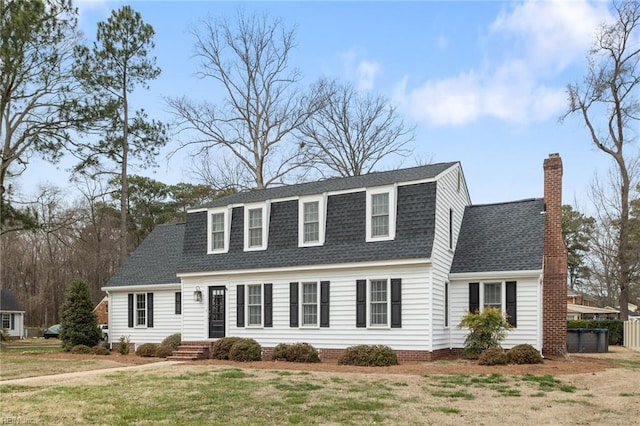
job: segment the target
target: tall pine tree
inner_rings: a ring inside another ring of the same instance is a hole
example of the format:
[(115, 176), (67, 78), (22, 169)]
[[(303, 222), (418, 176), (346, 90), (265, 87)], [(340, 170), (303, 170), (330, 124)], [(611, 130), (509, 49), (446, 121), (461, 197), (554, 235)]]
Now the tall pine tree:
[(99, 341), (101, 336), (101, 332), (98, 328), (96, 316), (93, 310), (93, 305), (89, 293), (88, 283), (84, 280), (80, 279), (76, 279), (69, 284), (65, 293), (65, 299), (62, 307), (60, 339), (64, 350), (68, 351), (77, 345), (95, 346)]

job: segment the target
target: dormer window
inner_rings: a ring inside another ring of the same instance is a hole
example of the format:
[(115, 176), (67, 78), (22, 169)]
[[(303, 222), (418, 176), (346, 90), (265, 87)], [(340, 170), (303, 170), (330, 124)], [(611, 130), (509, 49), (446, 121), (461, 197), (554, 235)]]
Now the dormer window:
[(258, 204), (246, 205), (244, 211), (244, 247), (245, 251), (264, 250), (267, 248), (268, 222), (268, 204), (265, 203)]
[(298, 218), (299, 228), (298, 232), (299, 236), (299, 247), (316, 246), (324, 244), (325, 224), (325, 198), (322, 196), (315, 196), (313, 197), (303, 197), (299, 199)]
[(208, 254), (223, 253), (227, 253), (229, 245), (229, 234), (230, 214), (230, 210), (226, 208), (220, 208), (218, 209), (212, 209), (208, 211)]
[(374, 241), (393, 240), (395, 236), (396, 202), (396, 187), (384, 187), (367, 190), (367, 199), (366, 212), (367, 216), (366, 225), (366, 241)]

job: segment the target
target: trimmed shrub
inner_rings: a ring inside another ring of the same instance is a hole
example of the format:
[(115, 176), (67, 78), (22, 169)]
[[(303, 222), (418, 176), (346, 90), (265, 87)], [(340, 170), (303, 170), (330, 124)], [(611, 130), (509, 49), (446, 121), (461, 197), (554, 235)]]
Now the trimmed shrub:
[(513, 364), (537, 364), (544, 363), (541, 354), (532, 346), (528, 344), (521, 344), (514, 347), (507, 351), (506, 355), (508, 363)]
[(284, 344), (280, 344), (274, 348), (274, 359), (281, 360), (285, 360), (289, 362), (316, 363), (320, 362), (319, 354), (317, 349), (308, 343), (297, 343), (292, 345)]
[(396, 353), (390, 347), (383, 345), (358, 345), (347, 348), (343, 354), (338, 358), (338, 364), (345, 365), (368, 366), (384, 366), (397, 365), (398, 363)]
[(260, 361), (262, 358), (262, 350), (261, 346), (258, 342), (253, 339), (241, 339), (233, 344), (229, 352), (229, 359), (233, 361), (247, 362), (252, 361)]
[(119, 337), (119, 343), (118, 352), (122, 355), (126, 355), (129, 353), (130, 347), (130, 337), (128, 336), (124, 336), (124, 335)]
[(507, 356), (504, 350), (500, 347), (496, 347), (487, 349), (480, 354), (479, 359), (479, 365), (505, 365), (508, 363)]
[(173, 351), (177, 351), (179, 347), (181, 344), (181, 333), (176, 333), (166, 337), (162, 342), (161, 344), (170, 347)]
[(111, 351), (110, 353), (109, 349), (108, 349), (101, 345), (97, 345), (91, 348), (91, 353), (97, 355), (110, 355)]
[(291, 345), (282, 343), (276, 346), (273, 350), (273, 359), (276, 360), (281, 360), (286, 361), (288, 352)]
[(242, 338), (238, 337), (225, 337), (216, 341), (213, 345), (211, 354), (211, 358), (215, 359), (224, 360), (228, 360), (230, 351), (232, 346), (237, 342), (243, 340)]
[(73, 354), (88, 354), (92, 353), (92, 351), (91, 347), (84, 345), (80, 344), (72, 347), (70, 351)]
[(157, 346), (155, 353), (155, 357), (160, 358), (166, 358), (172, 354), (174, 350), (173, 348), (169, 346), (164, 344), (161, 344)]
[(567, 329), (584, 328), (604, 328), (608, 329), (608, 341), (609, 345), (623, 345), (623, 328), (624, 322), (620, 320), (569, 320), (567, 323)]
[(141, 357), (154, 357), (157, 349), (158, 345), (154, 343), (145, 343), (141, 345), (136, 349), (136, 355), (140, 356)]

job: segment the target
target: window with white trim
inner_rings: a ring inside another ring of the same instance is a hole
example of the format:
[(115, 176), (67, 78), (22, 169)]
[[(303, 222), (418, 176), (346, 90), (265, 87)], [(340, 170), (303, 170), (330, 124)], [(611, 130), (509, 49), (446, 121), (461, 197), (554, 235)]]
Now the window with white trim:
[(387, 187), (371, 189), (367, 190), (366, 195), (367, 199), (366, 204), (366, 241), (377, 241), (392, 240), (395, 238), (396, 206), (396, 186), (392, 187)]
[(312, 196), (308, 197), (302, 197), (299, 199), (298, 212), (298, 230), (299, 238), (298, 244), (300, 247), (317, 246), (324, 244), (325, 226), (325, 206), (326, 204), (324, 196)]
[(135, 319), (136, 317), (135, 324), (137, 326), (147, 326), (147, 311), (146, 306), (147, 296), (146, 292), (141, 294), (136, 294), (135, 297)]
[(245, 251), (259, 250), (263, 250), (267, 248), (268, 222), (268, 206), (265, 202), (259, 204), (245, 205), (244, 212), (244, 247)]
[(389, 326), (389, 304), (390, 300), (389, 295), (389, 282), (385, 279), (375, 279), (369, 281), (369, 314), (370, 312), (369, 321), (369, 326)]
[(517, 281), (489, 281), (485, 282), (469, 282), (469, 312), (476, 312), (481, 311), (488, 307), (496, 308), (506, 315), (509, 322), (512, 326), (517, 327), (518, 296), (517, 293), (518, 286)]
[(230, 216), (231, 214), (229, 209), (225, 208), (212, 209), (208, 211), (208, 254), (223, 253), (227, 253), (229, 245)]
[(488, 307), (492, 307), (502, 311), (502, 282), (495, 282), (493, 283), (484, 283), (484, 296), (483, 298), (484, 302), (483, 304), (484, 308)]
[(262, 300), (262, 285), (258, 284), (256, 285), (248, 285), (247, 288), (248, 293), (247, 302), (248, 309), (247, 312), (247, 322), (248, 326), (262, 326), (262, 311), (263, 307)]
[(302, 301), (301, 305), (302, 313), (302, 326), (318, 326), (319, 299), (319, 287), (317, 282), (302, 282)]
[(2, 328), (6, 329), (10, 329), (11, 321), (10, 323), (11, 314), (5, 313), (3, 313), (2, 316)]

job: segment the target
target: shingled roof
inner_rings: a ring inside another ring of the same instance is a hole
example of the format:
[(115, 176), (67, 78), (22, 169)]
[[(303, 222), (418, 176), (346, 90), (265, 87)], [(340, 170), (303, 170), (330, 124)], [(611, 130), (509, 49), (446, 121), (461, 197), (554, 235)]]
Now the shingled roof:
[(465, 210), (461, 229), (455, 250), (451, 273), (513, 271), (542, 270), (545, 220), (543, 199), (530, 199), (497, 204), (479, 205), (468, 206)]
[(168, 224), (158, 225), (132, 254), (130, 254), (123, 264), (107, 283), (104, 287), (114, 287), (136, 285), (152, 285), (180, 283), (176, 275), (176, 271), (180, 262), (184, 237), (185, 223), (180, 224)]
[(14, 295), (13, 291), (6, 289), (0, 289), (0, 311), (7, 312), (23, 312), (25, 311)]
[(378, 172), (352, 177), (339, 177), (312, 182), (242, 192), (218, 199), (198, 207), (202, 208), (219, 207), (232, 204), (258, 202), (267, 200), (280, 199), (292, 197), (319, 194), (332, 191), (340, 191), (361, 188), (367, 188), (392, 184), (402, 182), (408, 182), (434, 178), (459, 162), (447, 162), (409, 168)]

